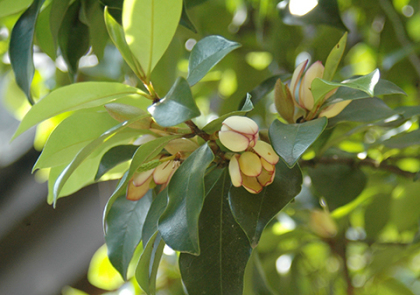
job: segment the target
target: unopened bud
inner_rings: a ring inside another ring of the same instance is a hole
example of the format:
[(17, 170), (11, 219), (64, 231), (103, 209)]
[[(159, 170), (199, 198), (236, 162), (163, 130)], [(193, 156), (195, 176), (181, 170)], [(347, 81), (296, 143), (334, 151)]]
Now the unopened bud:
[(320, 61), (317, 61), (309, 67), (309, 68), (302, 79), (301, 86), (300, 84), (299, 99), (300, 105), (306, 109), (306, 110), (310, 111), (313, 109), (314, 105), (314, 99), (311, 90), (311, 85), (314, 79), (317, 78), (321, 78), (323, 77), (324, 67)]
[(277, 164), (278, 160), (279, 162), (279, 157), (274, 150), (271, 145), (263, 141), (259, 140), (253, 148), (256, 153), (262, 158), (269, 163), (273, 165)]
[(321, 237), (325, 238), (329, 238), (334, 237), (337, 233), (337, 227), (336, 223), (333, 219), (328, 212), (323, 211), (319, 210), (315, 210), (311, 212), (309, 226), (314, 233)]
[(199, 146), (197, 143), (192, 140), (184, 138), (180, 138), (172, 140), (167, 144), (166, 144), (165, 148), (169, 153), (173, 155), (177, 154), (181, 155), (182, 158), (185, 158), (198, 148)]
[(254, 147), (258, 138), (258, 125), (252, 120), (246, 117), (240, 116), (232, 116), (223, 121), (221, 131), (219, 131), (219, 138), (222, 144), (226, 147), (232, 151), (237, 152), (245, 151), (249, 147)]
[(319, 117), (324, 117), (331, 118), (337, 116), (351, 101), (352, 100), (346, 100), (334, 104), (327, 107), (320, 112)]

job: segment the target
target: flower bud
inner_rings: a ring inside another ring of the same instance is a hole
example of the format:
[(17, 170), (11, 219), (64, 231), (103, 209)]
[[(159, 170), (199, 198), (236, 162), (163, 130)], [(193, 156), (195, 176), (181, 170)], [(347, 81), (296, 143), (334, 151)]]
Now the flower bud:
[(242, 184), (242, 175), (241, 173), (239, 164), (238, 159), (241, 156), (237, 154), (235, 154), (231, 159), (229, 163), (229, 173), (231, 178), (232, 184), (232, 185), (236, 187), (240, 187)]
[(245, 175), (248, 176), (253, 176), (255, 177), (261, 174), (262, 168), (262, 164), (260, 159), (257, 154), (256, 154), (252, 152), (244, 152), (239, 158), (238, 160), (241, 172)]
[(279, 157), (274, 150), (271, 145), (263, 141), (259, 140), (253, 148), (256, 153), (263, 159), (269, 163), (273, 165), (277, 164), (278, 160), (279, 162)]
[(179, 154), (183, 159), (189, 156), (192, 152), (196, 150), (199, 146), (197, 143), (190, 139), (183, 138), (179, 138), (177, 139), (171, 140), (170, 142), (166, 144), (165, 148), (171, 155)]
[(327, 107), (320, 112), (319, 117), (324, 117), (331, 118), (336, 116), (352, 101), (350, 100), (346, 100), (334, 104)]
[(245, 151), (249, 147), (254, 147), (258, 138), (258, 125), (252, 120), (246, 117), (240, 116), (231, 116), (223, 121), (221, 131), (219, 131), (219, 138), (221, 142), (224, 146), (232, 151), (237, 152)]
[(336, 223), (329, 213), (324, 211), (318, 210), (316, 210), (311, 212), (309, 225), (312, 231), (319, 236), (325, 238), (329, 238), (334, 237), (337, 233), (337, 227)]
[(313, 109), (314, 105), (314, 99), (311, 90), (311, 85), (314, 79), (317, 78), (321, 78), (323, 77), (324, 67), (320, 61), (317, 61), (309, 67), (302, 80), (300, 87), (299, 95), (299, 99), (300, 105), (306, 109), (306, 110), (310, 111)]

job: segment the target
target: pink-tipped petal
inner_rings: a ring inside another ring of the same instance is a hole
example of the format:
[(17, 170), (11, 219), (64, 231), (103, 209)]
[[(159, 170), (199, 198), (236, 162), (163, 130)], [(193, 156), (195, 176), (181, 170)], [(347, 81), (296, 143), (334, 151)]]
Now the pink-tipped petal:
[(310, 111), (313, 109), (314, 105), (314, 99), (311, 90), (311, 85), (312, 83), (315, 78), (321, 78), (323, 77), (324, 67), (320, 61), (317, 61), (309, 67), (303, 78), (300, 86), (299, 99), (300, 105), (302, 105), (305, 109)]
[(155, 169), (156, 168), (142, 172), (134, 174), (133, 179), (133, 184), (138, 187), (142, 185), (147, 181), (152, 178), (152, 175)]
[(174, 169), (174, 161), (170, 160), (172, 161), (168, 161), (161, 164), (157, 167), (156, 168), (153, 174), (153, 178), (155, 183), (158, 184), (163, 184), (167, 182), (172, 173), (173, 167)]
[(258, 132), (258, 126), (252, 119), (242, 116), (231, 116), (224, 120), (222, 124), (237, 132), (247, 134), (253, 135)]
[(149, 186), (152, 179), (152, 177), (149, 177), (142, 185), (138, 186), (134, 185), (134, 183), (133, 181), (129, 181), (127, 188), (127, 192), (126, 197), (127, 200), (136, 201), (140, 199), (146, 194), (149, 189)]
[(302, 75), (305, 68), (306, 68), (308, 61), (309, 60), (305, 60), (297, 66), (293, 74), (290, 85), (290, 90), (293, 98), (295, 98), (297, 85), (298, 85), (298, 81), (299, 81)]
[(256, 145), (253, 148), (256, 153), (262, 158), (266, 160), (269, 163), (275, 165), (279, 160), (279, 156), (276, 154), (271, 145), (265, 142), (260, 140), (261, 141), (257, 141)]
[(239, 133), (232, 131), (220, 131), (219, 134), (219, 138), (221, 142), (225, 147), (234, 152), (240, 152), (244, 151), (248, 148), (249, 144), (249, 139), (245, 136)]
[(240, 170), (239, 162), (238, 161), (239, 155), (234, 155), (231, 159), (229, 163), (229, 172), (231, 179), (232, 185), (236, 187), (240, 187), (242, 184), (242, 176)]
[(272, 173), (274, 170), (275, 172), (275, 166), (272, 164), (268, 162), (263, 158), (261, 158), (261, 161), (263, 168), (264, 169), (269, 172)]
[(258, 181), (256, 177), (251, 177), (244, 175), (243, 176), (243, 187), (249, 192), (253, 194), (257, 194), (261, 192), (263, 188), (263, 187)]
[(238, 162), (239, 162), (240, 169), (243, 174), (252, 177), (254, 177), (259, 176), (262, 170), (262, 166), (261, 161), (257, 154), (256, 154), (252, 152), (244, 152), (239, 158)]
[(269, 172), (264, 169), (263, 169), (261, 173), (257, 178), (258, 181), (262, 186), (266, 186), (272, 182), (271, 180), (272, 178), (273, 172)]

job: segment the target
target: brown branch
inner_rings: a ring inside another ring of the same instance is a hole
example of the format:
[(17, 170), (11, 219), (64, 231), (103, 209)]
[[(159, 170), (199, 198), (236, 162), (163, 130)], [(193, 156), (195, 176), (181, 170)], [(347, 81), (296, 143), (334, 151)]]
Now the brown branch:
[(189, 120), (185, 122), (185, 123), (191, 130), (193, 134), (197, 135), (204, 139), (205, 141), (209, 141), (210, 139), (210, 135), (205, 132), (198, 127), (192, 120)]
[(403, 170), (396, 166), (390, 164), (385, 161), (379, 163), (373, 159), (367, 158), (362, 160), (353, 158), (326, 157), (322, 158), (309, 160), (300, 160), (299, 163), (301, 167), (315, 167), (319, 164), (329, 165), (340, 164), (344, 164), (353, 167), (371, 167), (377, 169), (382, 170), (408, 178), (414, 178), (417, 173), (410, 172)]

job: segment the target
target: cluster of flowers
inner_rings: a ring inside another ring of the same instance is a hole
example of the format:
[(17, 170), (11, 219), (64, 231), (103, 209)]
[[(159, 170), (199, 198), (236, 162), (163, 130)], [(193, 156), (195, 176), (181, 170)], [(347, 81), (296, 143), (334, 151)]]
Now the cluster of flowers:
[(279, 160), (279, 156), (276, 154), (271, 145), (258, 139), (258, 125), (252, 120), (246, 117), (238, 116), (232, 116), (224, 120), (219, 135), (219, 139), (224, 146), (235, 153), (230, 160), (229, 165), (229, 171), (232, 183), (236, 187), (243, 186), (248, 192), (256, 194), (261, 192), (263, 188), (273, 182), (275, 175), (275, 166)]

